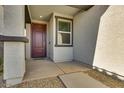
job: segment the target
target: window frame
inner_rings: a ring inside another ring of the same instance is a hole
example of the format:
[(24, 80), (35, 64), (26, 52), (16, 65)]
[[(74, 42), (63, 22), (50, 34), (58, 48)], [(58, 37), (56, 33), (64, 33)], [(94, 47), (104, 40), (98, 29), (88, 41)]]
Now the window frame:
[[(63, 17), (57, 16), (55, 16), (56, 22), (56, 38), (55, 47), (72, 47), (73, 45), (73, 19)], [(62, 33), (60, 32), (65, 33), (69, 33), (70, 35), (70, 44), (58, 44), (58, 33)], [(59, 23), (58, 25), (59, 20), (65, 21), (66, 22), (70, 22), (71, 23), (70, 27), (71, 31), (70, 32), (58, 31), (59, 27)]]

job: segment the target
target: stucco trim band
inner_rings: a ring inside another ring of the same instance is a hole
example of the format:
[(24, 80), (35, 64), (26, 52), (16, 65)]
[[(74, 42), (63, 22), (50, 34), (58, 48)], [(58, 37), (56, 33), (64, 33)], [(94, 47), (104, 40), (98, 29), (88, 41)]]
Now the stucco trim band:
[(7, 42), (25, 42), (26, 43), (30, 41), (25, 37), (15, 36), (8, 36), (0, 35), (0, 41)]

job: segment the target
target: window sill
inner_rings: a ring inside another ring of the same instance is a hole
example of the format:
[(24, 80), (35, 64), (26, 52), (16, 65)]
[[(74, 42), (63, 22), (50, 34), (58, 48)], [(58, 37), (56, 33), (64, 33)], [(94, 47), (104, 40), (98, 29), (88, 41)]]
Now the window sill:
[(55, 45), (55, 47), (73, 47), (73, 45)]

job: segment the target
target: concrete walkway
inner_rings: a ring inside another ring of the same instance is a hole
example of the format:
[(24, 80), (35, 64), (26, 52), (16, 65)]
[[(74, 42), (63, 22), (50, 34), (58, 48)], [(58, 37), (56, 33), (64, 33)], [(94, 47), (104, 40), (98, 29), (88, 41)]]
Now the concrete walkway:
[(64, 62), (56, 63), (59, 68), (65, 73), (70, 73), (74, 72), (85, 71), (90, 70), (90, 68), (88, 66), (78, 62), (74, 61), (70, 62)]
[(74, 73), (61, 75), (59, 76), (60, 78), (63, 82), (67, 88), (107, 88), (107, 86), (106, 86), (100, 82), (92, 78), (86, 74), (85, 74), (82, 72), (78, 72)]
[(27, 68), (25, 76), (23, 82), (25, 81), (29, 81), (30, 83), (30, 80), (42, 79), (46, 78), (55, 77), (59, 76), (59, 77), (61, 80), (65, 85), (67, 87), (72, 88), (70, 87), (77, 88), (81, 88), (79, 87), (87, 88), (91, 88), (96, 87), (96, 88), (100, 87), (101, 88), (108, 87), (104, 85), (98, 81), (92, 78), (86, 74), (83, 73), (83, 71), (91, 70), (90, 68), (85, 65), (78, 62), (67, 62), (55, 63), (49, 60), (32, 60), (28, 62), (27, 63)]

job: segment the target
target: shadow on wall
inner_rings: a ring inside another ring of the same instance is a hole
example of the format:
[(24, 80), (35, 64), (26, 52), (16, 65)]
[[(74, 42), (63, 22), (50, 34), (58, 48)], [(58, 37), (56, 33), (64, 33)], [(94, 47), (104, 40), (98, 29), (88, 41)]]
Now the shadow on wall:
[(96, 44), (98, 31), (99, 29), (100, 17), (104, 14), (108, 7), (107, 5), (99, 5), (97, 6), (98, 5), (94, 6), (88, 10), (75, 16), (74, 21), (74, 59), (81, 62), (85, 63), (89, 65), (93, 65), (94, 56)]
[(3, 42), (0, 42), (0, 76), (3, 71)]
[(94, 44), (94, 48), (92, 50), (91, 56), (92, 55), (91, 59), (91, 63), (89, 63), (93, 66), (94, 59), (96, 47), (97, 39), (99, 31), (99, 27), (101, 18), (104, 13), (105, 13), (109, 6), (110, 5), (100, 5), (102, 10), (100, 14), (99, 12), (99, 16), (100, 16), (98, 20), (98, 25), (97, 30), (95, 34), (96, 34), (94, 39), (95, 39), (93, 46)]

